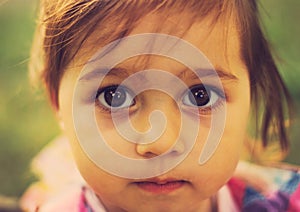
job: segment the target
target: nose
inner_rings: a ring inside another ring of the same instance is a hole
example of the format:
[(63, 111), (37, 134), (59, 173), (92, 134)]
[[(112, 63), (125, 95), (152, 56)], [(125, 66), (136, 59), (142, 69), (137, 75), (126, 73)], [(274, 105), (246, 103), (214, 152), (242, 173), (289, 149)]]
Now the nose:
[[(139, 143), (136, 144), (136, 152), (141, 156), (148, 158), (154, 157), (162, 154), (168, 151), (172, 152), (176, 152), (178, 155), (184, 151), (184, 146), (183, 142), (179, 139), (181, 124), (181, 120), (180, 111), (174, 99), (167, 95), (160, 92), (151, 91), (145, 96), (149, 96), (153, 98), (145, 98), (141, 107), (142, 108), (139, 113), (135, 118), (135, 124), (139, 129), (143, 129), (142, 131), (148, 130), (150, 126), (149, 123), (149, 117), (153, 111), (160, 111), (165, 116), (166, 122), (165, 129), (156, 128), (156, 130), (151, 130), (142, 135), (139, 139), (143, 141), (143, 144)], [(150, 143), (147, 139), (154, 137), (149, 133), (153, 133), (160, 136), (155, 140)], [(154, 121), (150, 124), (152, 125), (161, 124)], [(146, 140), (147, 144), (144, 144)]]

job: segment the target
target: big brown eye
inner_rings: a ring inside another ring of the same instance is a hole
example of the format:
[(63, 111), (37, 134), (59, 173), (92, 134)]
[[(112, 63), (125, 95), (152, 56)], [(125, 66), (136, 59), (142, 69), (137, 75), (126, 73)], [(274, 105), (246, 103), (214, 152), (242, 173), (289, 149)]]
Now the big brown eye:
[(121, 86), (114, 85), (114, 86), (105, 87), (99, 91), (96, 97), (100, 104), (105, 107), (107, 108), (114, 109), (120, 109), (124, 108), (129, 107), (134, 104), (134, 99), (128, 90), (128, 89), (125, 88)]
[(214, 105), (218, 100), (220, 98), (218, 94), (207, 86), (205, 87), (204, 85), (200, 84), (198, 85), (192, 86), (189, 90), (183, 97), (183, 102), (185, 105), (197, 107), (210, 107)]

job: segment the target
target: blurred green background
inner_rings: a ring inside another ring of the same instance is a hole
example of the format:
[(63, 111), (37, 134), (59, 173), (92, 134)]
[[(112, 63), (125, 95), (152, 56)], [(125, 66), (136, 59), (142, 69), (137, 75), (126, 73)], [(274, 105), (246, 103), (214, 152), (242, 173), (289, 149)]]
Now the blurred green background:
[[(36, 0), (14, 0), (0, 1), (0, 95), (1, 99), (0, 108), (0, 195), (13, 196), (17, 197), (21, 195), (24, 190), (36, 178), (29, 172), (29, 166), (31, 158), (46, 144), (54, 138), (59, 132), (57, 124), (50, 108), (44, 98), (42, 92), (37, 92), (33, 90), (29, 84), (27, 68), (28, 57), (34, 29), (36, 12)], [(300, 33), (299, 25), (300, 15), (300, 0), (261, 0), (264, 10), (263, 18), (267, 34), (270, 40), (278, 54), (283, 60), (279, 65), (281, 71), (294, 98), (296, 99), (297, 107), (300, 106)], [(293, 128), (292, 135), (293, 142), (290, 154), (286, 160), (291, 163), (300, 165), (300, 159), (299, 152), (300, 148), (299, 117), (299, 110), (297, 114), (298, 118)]]

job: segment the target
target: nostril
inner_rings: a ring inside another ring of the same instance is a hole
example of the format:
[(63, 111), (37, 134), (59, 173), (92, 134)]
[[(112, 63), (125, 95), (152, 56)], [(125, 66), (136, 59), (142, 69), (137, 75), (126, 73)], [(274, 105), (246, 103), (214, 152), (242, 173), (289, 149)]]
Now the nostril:
[(136, 147), (136, 151), (138, 154), (139, 155), (145, 158), (151, 158), (167, 153), (167, 154), (180, 155), (184, 153), (186, 148), (184, 142), (183, 142), (179, 140), (172, 146), (167, 145), (167, 146), (159, 142), (155, 142), (150, 144), (137, 144)]
[(183, 154), (185, 150), (185, 146), (183, 142), (181, 141), (177, 141), (171, 151), (172, 152), (178, 154)]
[(143, 156), (143, 157), (147, 158), (151, 159), (149, 158), (153, 158), (157, 156), (159, 156), (151, 152), (146, 152)]
[(158, 154), (157, 154), (152, 151), (151, 152), (151, 147), (148, 146), (150, 145), (144, 144), (138, 144), (136, 147), (136, 151), (137, 153), (145, 158), (152, 158), (158, 156)]

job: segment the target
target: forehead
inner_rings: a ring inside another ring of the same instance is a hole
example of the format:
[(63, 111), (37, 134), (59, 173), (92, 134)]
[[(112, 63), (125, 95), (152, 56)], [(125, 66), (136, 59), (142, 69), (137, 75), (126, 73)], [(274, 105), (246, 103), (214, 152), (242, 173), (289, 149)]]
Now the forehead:
[[(179, 15), (167, 16), (161, 13), (153, 13), (142, 18), (132, 30), (129, 35), (135, 35), (143, 33), (162, 33), (178, 37), (188, 42), (200, 50), (216, 68), (222, 67), (222, 68), (235, 74), (236, 66), (237, 63), (242, 64), (240, 49), (240, 41), (236, 24), (233, 19), (229, 20), (220, 20), (214, 23), (214, 16), (208, 16), (196, 21), (191, 20), (191, 16), (187, 13), (183, 13)], [(88, 38), (76, 56), (73, 64), (79, 65), (85, 64), (93, 55), (97, 51), (107, 44), (97, 38), (101, 37), (102, 28), (98, 27)], [(122, 25), (115, 27), (115, 31), (122, 30)], [(186, 52), (187, 56), (190, 52)]]
[[(191, 16), (184, 13), (177, 16), (169, 16), (166, 18), (161, 14), (153, 14), (145, 17), (133, 30), (130, 34), (135, 34), (153, 32), (163, 33), (179, 37), (188, 42), (197, 48), (209, 59), (212, 64), (216, 66), (220, 65), (227, 66), (226, 69), (230, 70), (230, 63), (236, 62), (241, 60), (241, 47), (237, 26), (233, 19), (214, 21), (214, 16), (207, 16), (195, 21), (191, 20)], [(189, 52), (185, 53), (189, 55)]]

